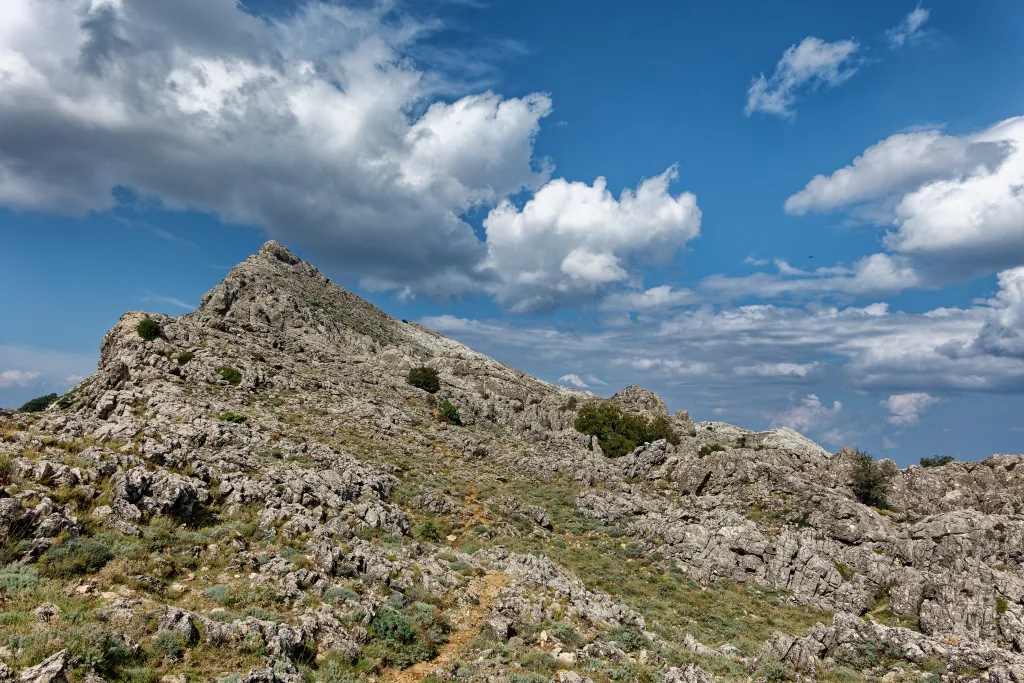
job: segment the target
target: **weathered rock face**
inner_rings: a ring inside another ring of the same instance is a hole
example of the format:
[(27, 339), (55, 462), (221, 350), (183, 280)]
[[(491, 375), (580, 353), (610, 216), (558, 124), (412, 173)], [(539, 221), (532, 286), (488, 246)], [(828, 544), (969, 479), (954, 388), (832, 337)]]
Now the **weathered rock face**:
[[(104, 622), (119, 629), (114, 649), (128, 659), (160, 642), (168, 662), (179, 648), (240, 648), (261, 653), (261, 664), (236, 673), (251, 681), (300, 681), (299, 664), (334, 656), (352, 666), (369, 652), (380, 658), (382, 620), (400, 612), (417, 624), (417, 635), (459, 633), (460, 624), (492, 639), (468, 656), (478, 680), (507, 681), (529, 652), (558, 662), (558, 681), (660, 676), (663, 681), (711, 681), (710, 671), (743, 671), (742, 679), (771, 663), (806, 678), (843, 665), (871, 676), (930, 671), (942, 662), (944, 680), (1024, 680), (1024, 472), (1021, 455), (895, 473), (887, 511), (864, 506), (852, 494), (851, 452), (832, 454), (789, 428), (757, 432), (718, 422), (694, 422), (682, 410), (672, 415), (657, 394), (629, 386), (610, 399), (627, 411), (670, 421), (681, 441), (646, 444), (620, 460), (605, 458), (596, 442), (572, 429), (580, 394), (535, 379), (414, 323), (401, 322), (338, 286), (280, 245), (271, 241), (204, 296), (199, 311), (178, 318), (130, 312), (102, 339), (99, 370), (37, 419), (0, 413), (0, 456), (10, 458), (8, 481), (0, 483), (0, 550), (19, 567), (51, 567), (72, 548), (84, 554), (58, 573), (64, 594), (95, 600)], [(662, 617), (598, 590), (560, 564), (559, 553), (522, 552), (532, 540), (591, 564), (628, 547), (622, 562), (678, 572), (708, 590), (725, 581), (786, 591), (778, 604), (835, 612), (808, 631), (774, 634), (751, 652), (718, 640), (713, 648), (662, 624)], [(70, 649), (27, 665), (14, 650), (0, 649), (0, 669), (27, 680), (81, 680), (95, 664)], [(47, 634), (67, 627), (60, 600), (21, 591), (33, 629)], [(442, 389), (434, 396), (406, 383), (407, 371), (422, 364), (438, 370)], [(109, 560), (88, 539), (118, 539), (114, 569), (79, 577), (78, 568)], [(443, 398), (458, 406), (463, 428), (438, 422), (435, 409)], [(429, 671), (443, 681), (458, 678), (455, 660), (431, 660)], [(146, 342), (136, 328), (146, 316), (160, 324), (161, 336)], [(39, 576), (18, 569), (9, 585), (36, 585)], [(273, 605), (241, 605), (239, 596), (275, 596)], [(681, 650), (719, 664), (707, 670), (677, 655)], [(883, 626), (879, 618), (918, 629)]]

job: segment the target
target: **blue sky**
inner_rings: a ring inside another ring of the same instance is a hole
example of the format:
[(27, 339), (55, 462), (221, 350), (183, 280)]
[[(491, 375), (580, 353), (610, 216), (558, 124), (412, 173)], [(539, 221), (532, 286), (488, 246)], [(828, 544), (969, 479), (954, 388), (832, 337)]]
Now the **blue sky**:
[(396, 317), (415, 319), (549, 381), (583, 385), (602, 396), (634, 383), (659, 391), (672, 408), (753, 428), (790, 425), (834, 450), (851, 443), (906, 464), (939, 452), (970, 460), (1020, 450), (1024, 346), (1024, 127), (1023, 5), (1015, 2), (653, 3), (456, 1), (334, 4), (225, 0), (8, 0), (0, 10), (0, 220), (5, 256), (0, 282), (9, 294), (0, 326), (0, 406), (66, 388), (95, 369), (99, 340), (127, 309), (185, 313), (234, 265), (272, 236)]

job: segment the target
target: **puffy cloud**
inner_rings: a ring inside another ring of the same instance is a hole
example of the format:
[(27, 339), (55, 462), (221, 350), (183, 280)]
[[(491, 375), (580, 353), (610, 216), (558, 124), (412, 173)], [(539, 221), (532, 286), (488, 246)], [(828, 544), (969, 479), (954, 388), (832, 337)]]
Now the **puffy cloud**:
[(823, 403), (816, 394), (808, 394), (796, 405), (787, 411), (775, 417), (774, 422), (778, 426), (789, 427), (799, 432), (826, 433), (826, 440), (833, 442), (841, 440), (841, 435), (834, 428), (830, 430), (842, 411), (842, 405), (840, 401), (833, 401), (831, 408)]
[[(486, 268), (497, 274), (498, 282), (491, 287), (500, 303), (517, 312), (545, 309), (601, 291), (608, 284), (633, 280), (637, 277), (630, 269), (639, 258), (669, 258), (680, 246), (700, 235), (701, 214), (694, 196), (686, 192), (673, 196), (668, 186), (676, 177), (676, 169), (672, 167), (660, 175), (644, 180), (635, 191), (624, 189), (617, 200), (608, 189), (604, 178), (599, 178), (591, 185), (557, 179), (546, 184), (520, 209), (507, 200), (493, 209), (484, 220), (487, 252)], [(654, 292), (651, 297), (665, 296), (665, 292)]]
[(915, 9), (910, 12), (898, 25), (886, 31), (886, 38), (891, 49), (897, 49), (914, 40), (920, 37), (922, 27), (929, 17), (931, 11), (918, 5)]
[(849, 165), (828, 175), (818, 175), (809, 182), (804, 189), (788, 198), (785, 204), (786, 211), (793, 214), (804, 214), (810, 211), (826, 211), (914, 189), (925, 182), (954, 177), (980, 169), (997, 166), (1012, 149), (1005, 143), (975, 140), (946, 135), (937, 130), (895, 134), (869, 147)]
[(1024, 116), (1000, 122), (979, 133), (958, 137), (928, 131), (895, 135), (870, 147), (850, 165), (831, 174), (814, 178), (804, 189), (787, 200), (786, 209), (794, 213), (842, 208), (863, 209), (867, 204), (876, 222), (893, 226), (883, 240), (892, 261), (902, 260), (907, 277), (915, 275), (921, 283), (933, 284), (987, 274), (1024, 264)]
[(799, 43), (786, 49), (771, 76), (766, 78), (763, 73), (754, 78), (748, 90), (745, 114), (749, 116), (758, 111), (783, 117), (792, 118), (795, 114), (794, 107), (798, 96), (809, 90), (840, 85), (856, 73), (857, 67), (853, 58), (860, 46), (854, 39), (827, 42), (815, 37), (807, 37)]
[(41, 372), (33, 371), (7, 370), (0, 373), (0, 388), (17, 387), (27, 388), (35, 385), (41, 376)]
[(890, 424), (910, 427), (918, 425), (920, 415), (939, 402), (939, 399), (923, 392), (915, 392), (913, 393), (895, 394), (880, 402), (880, 405), (891, 413), (887, 420)]
[(68, 385), (76, 385), (84, 381), (85, 377), (81, 375), (72, 374), (64, 378), (64, 382)]
[(590, 387), (576, 374), (571, 373), (562, 376), (557, 380), (561, 383), (570, 384), (582, 389), (586, 389)]
[[(553, 307), (621, 285), (640, 286), (635, 261), (654, 252), (669, 255), (699, 233), (700, 213), (692, 194), (669, 194), (674, 168), (615, 199), (600, 178), (593, 186), (551, 178), (551, 163), (534, 157), (534, 141), (553, 104), (544, 92), (509, 99), (493, 92), (465, 93), (486, 71), (472, 55), (454, 54), (422, 40), (442, 24), (405, 16), (389, 1), (357, 8), (309, 1), (285, 19), (249, 16), (234, 0), (188, 0), (164, 4), (148, 0), (8, 0), (0, 9), (0, 206), (76, 214), (108, 210), (136, 197), (170, 208), (210, 212), (225, 221), (265, 228), (271, 236), (316, 250), (323, 263), (349, 268), (368, 289), (398, 291), (400, 296), (490, 292), (508, 309), (526, 311)], [(487, 212), (485, 243), (463, 218), (470, 212)], [(525, 191), (522, 210), (507, 200)]]

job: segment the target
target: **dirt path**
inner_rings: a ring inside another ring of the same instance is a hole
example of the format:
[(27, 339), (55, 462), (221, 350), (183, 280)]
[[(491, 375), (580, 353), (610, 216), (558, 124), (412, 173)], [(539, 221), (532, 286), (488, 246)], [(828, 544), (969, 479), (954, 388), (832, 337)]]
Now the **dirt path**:
[(388, 683), (417, 683), (429, 675), (431, 671), (443, 665), (462, 650), (468, 642), (478, 634), (480, 626), (486, 617), (497, 594), (508, 582), (508, 576), (500, 572), (492, 572), (475, 580), (473, 584), (474, 591), (479, 597), (479, 604), (470, 606), (459, 618), (457, 627), (439, 653), (433, 660), (422, 662), (402, 671), (391, 670), (385, 673), (382, 680)]

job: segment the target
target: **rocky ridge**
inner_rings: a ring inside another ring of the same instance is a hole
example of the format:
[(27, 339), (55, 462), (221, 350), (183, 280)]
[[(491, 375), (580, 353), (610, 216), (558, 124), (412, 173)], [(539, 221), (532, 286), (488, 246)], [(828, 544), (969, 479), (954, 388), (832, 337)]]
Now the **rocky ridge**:
[[(693, 422), (684, 411), (671, 415), (657, 395), (631, 386), (610, 399), (626, 411), (670, 420), (680, 443), (648, 442), (624, 458), (606, 459), (596, 439), (573, 430), (576, 410), (597, 398), (537, 380), (417, 324), (399, 321), (339, 286), (276, 242), (269, 242), (203, 297), (199, 310), (178, 318), (135, 312), (126, 314), (102, 341), (99, 370), (42, 414), (0, 414), (0, 680), (314, 681), (383, 680), (575, 681), (840, 680), (1024, 681), (1024, 471), (1021, 456), (999, 455), (980, 462), (896, 470), (887, 510), (861, 505), (851, 491), (853, 452), (832, 454), (789, 428), (757, 433), (720, 422)], [(435, 396), (407, 384), (408, 371), (423, 364), (439, 371), (442, 390)], [(437, 420), (441, 399), (458, 407), (462, 427)], [(159, 324), (159, 336), (143, 339), (138, 326), (146, 317)]]

